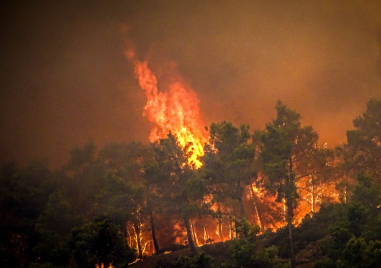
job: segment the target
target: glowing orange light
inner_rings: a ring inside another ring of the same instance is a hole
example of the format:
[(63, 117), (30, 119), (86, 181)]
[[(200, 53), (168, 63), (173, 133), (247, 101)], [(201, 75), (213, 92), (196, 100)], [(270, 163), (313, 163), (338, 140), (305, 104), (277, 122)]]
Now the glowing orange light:
[(201, 162), (196, 158), (203, 155), (203, 145), (207, 140), (207, 134), (200, 120), (199, 111), (199, 101), (195, 92), (184, 84), (180, 76), (171, 77), (171, 82), (166, 84), (160, 91), (158, 88), (158, 81), (157, 77), (148, 66), (148, 61), (139, 61), (135, 59), (135, 54), (132, 49), (128, 49), (125, 54), (128, 59), (134, 62), (135, 66), (135, 73), (139, 81), (139, 85), (145, 92), (147, 98), (147, 102), (145, 106), (143, 115), (147, 117), (151, 122), (156, 123), (150, 134), (150, 141), (152, 142), (165, 137), (170, 132), (176, 136), (182, 146), (191, 144), (190, 149), (192, 152), (189, 162), (193, 162), (197, 168), (201, 166)]
[[(204, 154), (203, 149), (203, 145), (207, 140), (207, 134), (200, 119), (199, 108), (199, 101), (197, 95), (190, 87), (185, 84), (180, 76), (171, 71), (171, 77), (165, 77), (155, 74), (149, 66), (149, 62), (138, 60), (134, 49), (128, 48), (125, 52), (125, 57), (135, 65), (135, 74), (141, 88), (145, 93), (147, 100), (145, 105), (143, 115), (155, 124), (148, 139), (152, 142), (165, 138), (169, 132), (175, 135), (182, 146), (185, 146), (190, 143), (191, 157), (187, 160), (192, 163), (198, 168), (203, 164), (197, 159)], [(314, 185), (309, 177), (304, 180), (300, 180), (297, 184), (301, 198), (305, 202), (300, 202), (295, 209), (293, 223), (296, 225), (300, 224), (303, 218), (312, 211), (318, 211), (319, 207), (317, 204), (322, 202), (322, 196), (329, 196), (333, 201), (338, 201), (338, 194), (332, 185)], [(285, 202), (278, 204), (274, 197), (267, 196), (265, 190), (254, 185), (248, 185), (246, 197), (249, 200), (256, 196), (258, 204), (263, 201), (273, 204), (267, 208), (268, 210), (281, 211), (286, 215), (287, 211)], [(235, 231), (235, 221), (225, 224), (224, 230), (229, 234), (224, 237), (222, 230), (222, 218), (215, 226), (209, 225), (209, 231), (204, 225), (202, 232), (203, 240), (208, 241), (214, 232), (222, 241), (235, 238), (237, 235)], [(254, 207), (257, 218), (257, 223), (265, 228), (270, 228), (274, 231), (285, 226), (286, 221), (271, 222), (265, 217), (261, 220), (258, 209), (257, 204)], [(195, 241), (196, 246), (202, 245), (197, 236), (197, 229), (193, 222), (191, 222), (192, 235)], [(211, 208), (215, 212), (220, 211), (220, 204), (214, 203)], [(213, 196), (206, 196), (204, 202), (207, 203), (211, 202)], [(147, 246), (150, 241), (142, 245), (142, 253), (146, 250)], [(177, 236), (176, 243), (186, 243)], [(174, 228), (182, 231), (182, 227), (177, 223)], [(379, 140), (373, 140), (379, 147), (381, 143)], [(181, 237), (186, 237), (186, 233), (184, 230)], [(139, 237), (135, 236), (136, 246)], [(140, 237), (140, 244), (142, 244), (142, 237)], [(328, 144), (324, 144), (325, 149)], [(135, 235), (139, 231), (135, 230)]]

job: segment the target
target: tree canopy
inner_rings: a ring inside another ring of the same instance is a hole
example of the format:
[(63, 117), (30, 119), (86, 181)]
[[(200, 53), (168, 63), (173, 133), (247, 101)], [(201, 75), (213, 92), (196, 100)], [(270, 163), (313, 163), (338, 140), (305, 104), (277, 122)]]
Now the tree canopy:
[[(319, 143), (318, 134), (311, 126), (302, 126), (300, 114), (278, 101), (275, 107), (276, 115), (263, 129), (250, 132), (249, 125), (236, 126), (228, 121), (214, 122), (208, 127), (209, 139), (199, 160), (202, 166), (196, 167), (190, 160), (192, 144), (181, 145), (176, 136), (170, 133), (164, 138), (148, 144), (137, 142), (105, 144), (101, 149), (91, 140), (82, 146), (75, 146), (69, 153), (71, 158), (60, 169), (50, 170), (47, 160), (33, 161), (23, 167), (11, 162), (2, 165), (0, 176), (0, 267), (108, 267), (125, 267), (136, 259), (144, 260), (148, 256), (188, 247), (193, 256), (180, 258), (167, 267), (287, 267), (302, 264), (301, 254), (309, 248), (319, 246), (315, 267), (378, 267), (380, 263), (381, 219), (380, 213), (381, 201), (380, 167), (381, 159), (381, 100), (372, 99), (367, 104), (366, 111), (353, 121), (355, 127), (347, 132), (348, 142), (333, 149)], [(224, 240), (223, 261), (215, 259), (197, 248)]]

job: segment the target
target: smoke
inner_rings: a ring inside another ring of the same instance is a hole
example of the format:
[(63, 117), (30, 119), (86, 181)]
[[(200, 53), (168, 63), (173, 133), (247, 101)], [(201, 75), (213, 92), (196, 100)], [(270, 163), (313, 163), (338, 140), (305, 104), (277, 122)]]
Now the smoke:
[(0, 32), (3, 41), (0, 46), (0, 93), (1, 109), (0, 120), (2, 161), (13, 159), (24, 161), (33, 157), (48, 156), (53, 164), (62, 164), (68, 157), (68, 151), (76, 144), (82, 144), (92, 137), (99, 145), (112, 141), (148, 140), (151, 125), (142, 115), (146, 99), (135, 78), (133, 66), (124, 57), (124, 36), (120, 31), (120, 24), (130, 25), (128, 36), (135, 46), (138, 57), (143, 58), (148, 55), (154, 69), (169, 61), (176, 62), (180, 73), (196, 92), (200, 101), (201, 113), (206, 124), (221, 120), (229, 120), (236, 124), (247, 123), (254, 129), (261, 128), (275, 116), (275, 103), (279, 99), (302, 114), (304, 123), (312, 125), (318, 132), (322, 143), (327, 141), (330, 146), (346, 141), (345, 132), (352, 127), (352, 120), (364, 111), (366, 102), (371, 97), (380, 98), (381, 60), (380, 56), (381, 4), (376, 1), (312, 1), (153, 1), (34, 1), (28, 3), (8, 1), (0, 12)]

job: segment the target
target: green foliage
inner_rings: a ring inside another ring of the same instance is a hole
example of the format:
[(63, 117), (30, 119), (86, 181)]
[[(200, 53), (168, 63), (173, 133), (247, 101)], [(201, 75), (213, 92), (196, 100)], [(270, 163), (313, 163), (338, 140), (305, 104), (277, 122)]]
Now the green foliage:
[(145, 166), (145, 176), (150, 185), (150, 188), (155, 190), (156, 197), (155, 201), (159, 203), (163, 209), (165, 214), (169, 215), (183, 222), (187, 232), (188, 243), (193, 253), (196, 251), (190, 228), (189, 219), (193, 217), (197, 217), (209, 212), (209, 205), (204, 200), (207, 190), (193, 163), (189, 163), (188, 159), (191, 154), (189, 150), (191, 144), (182, 147), (175, 136), (169, 133), (167, 138), (161, 140), (153, 145), (154, 154), (152, 159)]
[(351, 157), (347, 160), (351, 161), (351, 166), (357, 171), (364, 170), (373, 177), (375, 181), (381, 182), (381, 152), (380, 148), (381, 138), (381, 100), (370, 99), (367, 104), (367, 108), (363, 115), (355, 119), (353, 122), (355, 129), (347, 132), (348, 145), (350, 148)]
[(332, 204), (323, 203), (319, 211), (320, 212), (315, 213), (307, 214), (298, 227), (294, 232), (295, 236), (294, 235), (295, 242), (301, 241), (305, 241), (305, 243), (310, 243), (315, 242), (323, 238), (329, 234), (329, 225), (334, 222), (335, 218), (339, 216), (337, 207)]
[(362, 219), (358, 219), (358, 222), (354, 222), (358, 229), (361, 229), (362, 236), (367, 239), (376, 239), (381, 240), (381, 229), (380, 224), (381, 216), (380, 212), (381, 196), (381, 184), (372, 182), (371, 177), (362, 172), (357, 176), (358, 183), (355, 187), (352, 197), (353, 202), (361, 203), (365, 210), (361, 212), (365, 215), (360, 215)]
[(81, 220), (77, 217), (71, 214), (71, 206), (68, 202), (65, 195), (61, 192), (55, 192), (50, 195), (49, 200), (44, 211), (38, 219), (35, 228), (41, 236), (41, 241), (37, 247), (34, 250), (39, 257), (41, 262), (50, 262), (59, 267), (65, 267), (69, 264), (70, 256), (67, 242), (72, 228), (81, 224)]
[(343, 250), (342, 257), (343, 258), (338, 261), (338, 266), (341, 267), (364, 267), (366, 266), (363, 261), (363, 258), (364, 252), (367, 247), (367, 245), (364, 239), (360, 238), (351, 238), (346, 245), (345, 249)]
[[(70, 158), (67, 165), (64, 168), (66, 184), (66, 194), (72, 207), (72, 212), (77, 215), (87, 220), (91, 220), (92, 219), (100, 214), (100, 207), (98, 204), (103, 193), (103, 189), (105, 184), (105, 175), (108, 169), (106, 163), (102, 162), (98, 155), (98, 151), (93, 141), (90, 141), (82, 147), (75, 147), (70, 153)], [(79, 206), (76, 204), (82, 204)]]
[(177, 260), (172, 263), (173, 268), (174, 267), (185, 268), (217, 268), (217, 266), (213, 264), (214, 259), (209, 255), (204, 253), (205, 252), (200, 251), (198, 254), (192, 257), (189, 257), (181, 255)]
[(213, 196), (213, 202), (222, 203), (231, 210), (234, 210), (234, 206), (238, 205), (239, 214), (234, 216), (242, 217), (246, 217), (242, 200), (245, 186), (254, 182), (256, 178), (256, 173), (254, 167), (254, 156), (255, 152), (253, 144), (249, 143), (250, 136), (248, 125), (241, 125), (239, 128), (232, 125), (232, 123), (223, 121), (218, 123), (212, 123), (209, 129), (210, 139), (209, 144), (204, 147), (205, 154), (202, 158), (203, 164), (202, 171), (203, 175), (208, 181), (208, 187)]
[(380, 263), (381, 249), (380, 251), (381, 241), (379, 240), (380, 234), (380, 229), (378, 225), (380, 218), (378, 204), (381, 194), (379, 185), (372, 182), (368, 175), (362, 172), (357, 176), (358, 183), (355, 187), (352, 198), (353, 201), (346, 204), (337, 204), (336, 207), (341, 208), (338, 214), (342, 217), (337, 217), (335, 222), (330, 225), (330, 237), (325, 238), (322, 247), (322, 251), (329, 259), (317, 263), (315, 267), (347, 267), (351, 268), (364, 267), (379, 267)]
[(260, 229), (258, 225), (251, 225), (244, 217), (242, 220), (236, 223), (236, 231), (239, 238), (231, 242), (230, 246), (229, 246), (233, 260), (233, 264), (229, 267), (240, 267), (267, 268), (274, 267), (278, 268), (285, 267), (290, 267), (286, 264), (282, 264), (278, 257), (278, 248), (275, 246), (271, 246), (267, 248), (263, 248), (263, 246), (257, 236)]
[(368, 211), (364, 206), (363, 204), (355, 202), (353, 202), (348, 204), (347, 211), (348, 218), (349, 228), (351, 232), (354, 236), (359, 237), (363, 231), (363, 228), (367, 222), (368, 215)]
[(126, 266), (127, 264), (135, 259), (135, 255), (134, 251), (130, 249), (119, 232), (116, 226), (107, 219), (97, 219), (96, 221), (88, 223), (78, 228), (73, 229), (71, 239), (69, 244), (76, 262), (81, 267), (93, 267), (97, 264), (103, 263), (107, 265), (111, 263), (115, 266)]
[(366, 266), (364, 267), (374, 268), (379, 267), (381, 263), (381, 241), (377, 240), (378, 241), (374, 241), (370, 240), (368, 244), (364, 251), (364, 257), (363, 259)]
[(70, 154), (70, 159), (68, 163), (68, 168), (72, 170), (74, 170), (89, 164), (95, 161), (96, 160), (97, 148), (93, 140), (89, 140), (82, 148), (76, 146), (69, 152)]
[[(69, 162), (60, 170), (53, 172), (49, 169), (47, 161), (33, 161), (22, 167), (10, 163), (2, 166), (0, 177), (0, 267), (67, 267), (71, 265), (82, 267), (91, 267), (102, 262), (107, 264), (111, 262), (117, 267), (122, 267), (135, 258), (134, 253), (126, 244), (121, 231), (129, 224), (133, 225), (137, 235), (142, 225), (145, 231), (152, 230), (156, 252), (160, 252), (154, 230), (155, 224), (161, 240), (169, 248), (177, 236), (173, 234), (174, 223), (186, 228), (190, 246), (193, 241), (190, 220), (210, 214), (218, 221), (221, 230), (227, 219), (231, 222), (236, 219), (235, 228), (237, 239), (230, 242), (231, 255), (221, 261), (218, 267), (282, 267), (278, 255), (289, 259), (295, 244), (295, 253), (303, 251), (310, 242), (320, 246), (325, 256), (314, 267), (380, 267), (381, 259), (381, 149), (381, 100), (370, 100), (363, 115), (354, 120), (354, 129), (347, 132), (348, 143), (334, 151), (319, 147), (317, 134), (310, 126), (302, 127), (300, 122), (301, 116), (279, 101), (276, 106), (277, 117), (266, 125), (265, 131), (257, 131), (251, 143), (248, 124), (237, 127), (228, 122), (212, 123), (209, 129), (210, 144), (205, 146), (205, 154), (202, 158), (203, 166), (199, 171), (188, 161), (191, 145), (181, 146), (174, 135), (170, 134), (166, 138), (148, 146), (136, 142), (107, 144), (99, 151), (93, 141), (71, 150)], [(292, 225), (294, 209), (299, 201), (315, 203), (310, 198), (299, 199), (312, 185), (315, 193), (323, 200), (325, 192), (317, 192), (316, 186), (335, 181), (342, 195), (341, 204), (322, 204), (319, 212), (309, 214), (296, 229)], [(245, 216), (258, 218), (264, 228), (280, 210), (270, 209), (263, 201), (273, 200), (252, 191), (250, 201), (245, 194), (247, 186), (255, 182), (280, 202), (285, 202), (289, 229), (283, 228), (274, 233), (268, 232), (258, 239), (259, 227), (249, 223)], [(192, 257), (182, 257), (173, 264), (177, 267), (216, 267), (213, 258), (202, 252)], [(249, 201), (255, 204), (252, 212), (246, 206)], [(209, 210), (213, 204), (218, 207), (216, 213)], [(308, 183), (301, 185), (303, 178), (308, 178)], [(261, 171), (260, 182), (257, 177), (257, 171)], [(141, 256), (143, 242), (138, 249)], [(293, 237), (294, 243), (286, 242)]]
[(14, 163), (9, 163), (2, 166), (0, 177), (0, 213), (1, 217), (0, 226), (0, 255), (3, 255), (0, 266), (5, 267), (19, 267), (30, 262), (37, 257), (32, 249), (37, 246), (40, 241), (39, 233), (34, 229), (38, 219), (48, 201), (50, 193), (54, 191), (55, 185), (55, 177), (49, 170), (47, 161), (32, 161), (24, 167), (19, 167)]
[(347, 228), (343, 226), (335, 225), (337, 226), (333, 226), (330, 228), (331, 236), (333, 237), (324, 239), (322, 245), (322, 250), (324, 254), (334, 261), (336, 261), (339, 257), (341, 253), (344, 249), (348, 240), (351, 238), (351, 234), (348, 228)]
[(295, 267), (294, 248), (292, 237), (292, 224), (294, 216), (294, 212), (300, 197), (297, 190), (296, 182), (304, 177), (316, 174), (318, 165), (314, 164), (317, 160), (310, 156), (316, 155), (318, 135), (310, 126), (301, 127), (300, 118), (300, 114), (288, 108), (279, 100), (276, 105), (277, 116), (272, 122), (266, 125), (266, 129), (261, 132), (257, 132), (254, 137), (258, 139), (258, 148), (260, 152), (260, 162), (263, 173), (262, 180), (262, 185), (271, 194), (276, 196), (276, 202), (284, 202), (287, 208), (286, 217), (289, 234), (291, 261), (292, 267)]
[(40, 216), (36, 225), (36, 228), (43, 237), (49, 237), (56, 236), (61, 239), (70, 234), (70, 230), (75, 226), (76, 226), (82, 222), (71, 214), (71, 206), (68, 201), (65, 195), (61, 192), (53, 192), (49, 197), (49, 199), (44, 211)]
[(257, 225), (250, 224), (246, 219), (247, 218), (243, 218), (239, 221), (235, 221), (235, 230), (239, 238), (245, 238), (250, 240), (254, 240), (256, 236), (259, 232), (260, 231), (260, 227)]
[(324, 259), (322, 260), (321, 260), (315, 263), (313, 267), (316, 268), (335, 268), (337, 267), (335, 263), (330, 259)]
[(314, 268), (365, 268), (375, 268), (380, 267), (381, 259), (381, 241), (372, 241), (366, 242), (366, 240), (362, 238), (358, 238), (352, 237), (346, 244), (342, 252), (337, 252), (338, 256), (334, 259), (320, 261), (315, 264)]
[(146, 165), (145, 172), (146, 177), (157, 191), (160, 196), (160, 201), (167, 210), (167, 211), (182, 217), (191, 217), (195, 215), (191, 207), (195, 204), (198, 204), (203, 199), (203, 194), (206, 190), (199, 178), (196, 175), (196, 170), (194, 170), (192, 165), (188, 163), (188, 158), (190, 154), (188, 147), (182, 148), (175, 136), (169, 134), (166, 139), (161, 139), (158, 143), (154, 144), (154, 152), (155, 152), (153, 161)]
[[(341, 205), (335, 204), (323, 204), (319, 212), (306, 215), (306, 216), (298, 227), (293, 229), (293, 237), (295, 248), (295, 253), (305, 248), (308, 244), (317, 242), (330, 234), (329, 230), (329, 226), (342, 218), (346, 217), (346, 213), (341, 211)], [(279, 255), (283, 258), (290, 258), (290, 248), (288, 232), (287, 228), (282, 228), (274, 232), (270, 232), (266, 233), (266, 240), (264, 244), (267, 247), (274, 245), (279, 248)]]
[(300, 118), (300, 114), (288, 108), (279, 100), (276, 106), (277, 116), (272, 122), (266, 125), (266, 131), (258, 132), (254, 135), (260, 141), (259, 145), (261, 166), (264, 174), (263, 181), (264, 187), (272, 194), (277, 196), (277, 201), (281, 203), (284, 198), (291, 214), (299, 197), (296, 188), (296, 181), (304, 177), (315, 173), (317, 168), (314, 162), (317, 159), (309, 156), (316, 155), (318, 135), (310, 126), (301, 127)]
[(140, 221), (140, 215), (145, 214), (145, 200), (146, 190), (143, 184), (135, 184), (129, 181), (124, 178), (118, 176), (112, 172), (108, 172), (106, 175), (106, 183), (105, 188), (103, 194), (102, 203), (101, 201), (103, 207), (102, 211), (114, 222), (120, 226), (124, 226), (126, 222), (133, 221)]
[(331, 237), (326, 238), (323, 243), (322, 248), (323, 252), (330, 258), (335, 261), (339, 258), (340, 255), (344, 250), (347, 245), (348, 241), (353, 237), (358, 237), (361, 235), (365, 222), (367, 216), (367, 212), (364, 206), (360, 203), (350, 203), (346, 205), (338, 205), (336, 211), (345, 215), (340, 219), (332, 224), (329, 228)]
[(283, 268), (290, 267), (289, 265), (281, 262), (278, 256), (278, 249), (275, 245), (267, 248), (262, 248), (256, 239), (248, 238), (241, 238), (243, 239), (234, 240), (230, 248), (232, 256), (234, 261), (231, 267), (264, 268)]

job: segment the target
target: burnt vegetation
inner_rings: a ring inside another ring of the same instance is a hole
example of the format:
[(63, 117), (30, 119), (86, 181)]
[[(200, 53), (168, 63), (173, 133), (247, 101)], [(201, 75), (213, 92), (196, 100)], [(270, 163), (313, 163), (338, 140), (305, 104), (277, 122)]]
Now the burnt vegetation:
[(181, 147), (175, 135), (169, 133), (166, 138), (150, 144), (136, 142), (107, 144), (99, 150), (92, 140), (82, 147), (72, 148), (69, 161), (59, 170), (51, 170), (45, 160), (31, 162), (24, 167), (12, 163), (2, 164), (0, 181), (0, 267), (125, 267), (129, 265), (136, 267), (264, 267), (381, 267), (381, 100), (372, 99), (368, 102), (366, 111), (353, 121), (355, 129), (347, 131), (347, 143), (331, 148), (319, 144), (317, 132), (310, 126), (301, 126), (301, 115), (279, 101), (276, 105), (276, 117), (262, 129), (250, 133), (248, 124), (237, 127), (229, 122), (212, 123), (209, 129), (209, 141), (204, 147), (204, 155), (198, 159), (203, 164), (199, 169), (189, 159), (192, 145)]

